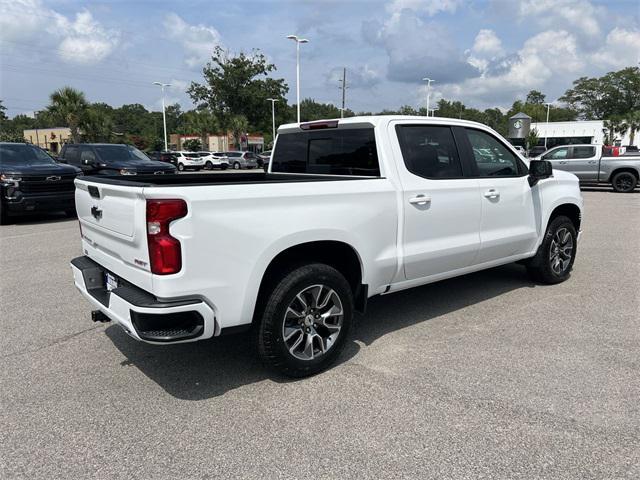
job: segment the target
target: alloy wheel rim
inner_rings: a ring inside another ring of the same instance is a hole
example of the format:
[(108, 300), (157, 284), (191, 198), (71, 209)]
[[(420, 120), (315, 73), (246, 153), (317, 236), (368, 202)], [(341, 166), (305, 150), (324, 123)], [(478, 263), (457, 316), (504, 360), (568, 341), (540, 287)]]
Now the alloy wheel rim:
[(627, 190), (631, 188), (632, 182), (630, 177), (626, 175), (621, 175), (617, 180), (617, 187), (621, 190)]
[(561, 228), (556, 231), (553, 237), (550, 247), (549, 260), (551, 269), (555, 274), (559, 275), (565, 272), (569, 266), (572, 257), (574, 242), (570, 231), (566, 228)]
[(322, 284), (317, 284), (305, 288), (296, 294), (285, 311), (282, 332), (282, 336), (285, 345), (290, 354), (300, 360), (308, 361), (316, 359), (324, 355), (334, 346), (342, 328), (344, 313), (343, 304), (339, 295), (331, 288)]

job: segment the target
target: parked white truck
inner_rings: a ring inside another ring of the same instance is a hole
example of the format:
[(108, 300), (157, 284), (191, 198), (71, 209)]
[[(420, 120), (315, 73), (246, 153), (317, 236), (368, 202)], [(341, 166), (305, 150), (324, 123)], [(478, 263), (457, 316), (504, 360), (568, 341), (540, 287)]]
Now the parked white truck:
[(76, 204), (81, 228), (83, 256), (71, 261), (76, 286), (95, 308), (94, 320), (113, 320), (135, 339), (157, 344), (198, 341), (226, 333), (251, 329), (264, 362), (289, 376), (306, 376), (320, 371), (333, 363), (346, 343), (355, 312), (365, 310), (366, 299), (519, 260), (536, 280), (550, 284), (567, 280), (575, 258), (584, 207), (576, 176), (552, 169), (548, 161), (531, 161), (528, 166), (508, 142), (483, 124), (450, 119), (394, 116), (371, 116), (281, 126), (267, 173), (118, 177), (82, 177), (76, 180)]

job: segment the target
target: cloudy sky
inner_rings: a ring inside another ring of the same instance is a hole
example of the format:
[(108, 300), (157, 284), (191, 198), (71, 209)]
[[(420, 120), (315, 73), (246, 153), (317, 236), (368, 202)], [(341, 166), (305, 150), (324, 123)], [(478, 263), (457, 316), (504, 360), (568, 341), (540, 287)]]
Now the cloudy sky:
[(151, 1), (0, 0), (0, 96), (10, 115), (38, 110), (46, 105), (49, 92), (66, 84), (83, 90), (91, 102), (103, 101), (115, 105), (138, 102), (152, 109), (160, 109), (159, 93), (152, 81), (172, 82), (167, 100), (180, 102), (185, 109), (192, 106), (184, 91), (191, 80), (200, 80), (202, 68), (214, 46), (220, 45), (233, 52), (261, 49), (278, 68), (276, 75), (285, 78), (290, 86), (290, 100), (295, 101), (295, 51), (293, 42), (285, 38), (287, 34), (299, 34), (311, 40), (302, 47), (302, 96), (338, 105), (341, 96), (337, 81), (343, 65), (348, 68), (347, 106), (357, 111), (376, 111), (405, 104), (417, 107), (425, 104), (425, 91), (419, 79), (426, 76), (435, 79), (434, 94), (437, 98), (459, 99), (477, 108), (506, 107), (532, 89), (542, 90), (553, 101), (579, 76), (595, 76), (627, 66), (637, 65), (640, 60), (640, 0), (397, 0)]

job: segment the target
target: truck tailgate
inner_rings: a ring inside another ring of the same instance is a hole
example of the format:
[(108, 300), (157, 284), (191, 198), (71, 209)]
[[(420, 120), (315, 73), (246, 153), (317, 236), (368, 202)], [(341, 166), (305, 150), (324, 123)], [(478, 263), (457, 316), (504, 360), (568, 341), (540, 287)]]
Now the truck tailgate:
[(146, 202), (143, 195), (143, 186), (115, 185), (93, 182), (89, 179), (77, 179), (75, 197), (77, 213), (82, 229), (84, 254), (115, 274), (148, 291), (152, 290), (152, 278), (149, 265), (149, 258), (146, 234)]

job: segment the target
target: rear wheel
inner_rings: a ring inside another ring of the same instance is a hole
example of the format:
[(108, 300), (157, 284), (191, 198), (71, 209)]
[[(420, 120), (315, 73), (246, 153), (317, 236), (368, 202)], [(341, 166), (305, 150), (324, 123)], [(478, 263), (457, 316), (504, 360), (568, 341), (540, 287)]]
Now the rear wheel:
[(569, 218), (564, 216), (558, 216), (549, 223), (544, 239), (535, 256), (531, 259), (527, 265), (527, 269), (532, 279), (542, 283), (553, 284), (562, 282), (569, 278), (576, 254), (577, 242), (577, 236), (575, 228), (573, 224)]
[(222, 170), (226, 170), (228, 167), (228, 165), (226, 164), (222, 164), (221, 168)]
[(69, 209), (65, 210), (65, 215), (70, 218), (73, 218), (77, 216), (77, 214), (75, 208), (73, 209)]
[(353, 319), (353, 296), (350, 286), (342, 274), (335, 269), (325, 264), (309, 264), (298, 268), (285, 275), (273, 288), (257, 321), (256, 330), (259, 355), (266, 365), (288, 376), (301, 377), (312, 375), (323, 371), (336, 361), (346, 343)]
[(178, 170), (180, 171), (184, 171), (185, 169), (184, 165), (181, 163), (179, 163), (178, 166)]
[(634, 174), (630, 172), (622, 172), (615, 174), (612, 180), (612, 184), (614, 191), (621, 193), (627, 193), (632, 192), (635, 188), (637, 184), (638, 180)]

